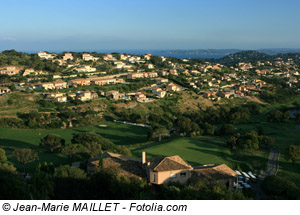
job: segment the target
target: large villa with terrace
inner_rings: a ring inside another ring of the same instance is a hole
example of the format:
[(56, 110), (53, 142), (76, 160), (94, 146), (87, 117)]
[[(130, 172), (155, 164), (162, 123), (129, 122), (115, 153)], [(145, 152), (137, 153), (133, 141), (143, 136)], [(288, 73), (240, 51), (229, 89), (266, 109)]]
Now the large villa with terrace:
[[(225, 185), (229, 188), (232, 189), (237, 186), (237, 173), (225, 164), (215, 165), (191, 166), (178, 155), (166, 157), (156, 157), (146, 158), (146, 152), (143, 152), (141, 159), (131, 157), (113, 153), (105, 152), (102, 156), (104, 168), (113, 167), (118, 169), (119, 174), (142, 179), (146, 179), (149, 183), (158, 185), (170, 182), (178, 182), (184, 184), (188, 183), (189, 180), (194, 177), (207, 179), (209, 181), (216, 181)], [(90, 159), (86, 170), (90, 173), (96, 171), (99, 166), (99, 157), (95, 157)]]

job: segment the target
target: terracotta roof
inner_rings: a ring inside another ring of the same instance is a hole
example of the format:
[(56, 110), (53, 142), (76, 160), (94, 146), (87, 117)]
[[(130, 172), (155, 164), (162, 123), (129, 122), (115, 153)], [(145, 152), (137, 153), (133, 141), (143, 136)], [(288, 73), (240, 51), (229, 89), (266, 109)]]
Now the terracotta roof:
[(148, 168), (158, 172), (161, 171), (182, 170), (180, 169), (192, 169), (192, 167), (181, 158), (177, 155), (168, 157), (153, 158), (147, 159), (147, 163), (151, 162), (150, 163), (150, 164), (148, 167)]
[(215, 179), (215, 180), (228, 178), (231, 177), (237, 177), (237, 173), (225, 164), (221, 164), (221, 165), (208, 166), (204, 167), (194, 167), (194, 171), (200, 173), (202, 177), (203, 176), (209, 179)]
[[(142, 178), (146, 178), (147, 176), (141, 165), (140, 160), (141, 159), (138, 159), (123, 155), (109, 152), (106, 152), (102, 154), (103, 160), (103, 164), (104, 168), (114, 167), (118, 169), (118, 173), (121, 175), (125, 175), (131, 177), (135, 177), (140, 179)], [(99, 166), (99, 157), (97, 157), (89, 159), (89, 164), (87, 165), (94, 166)]]
[(118, 158), (118, 159), (126, 161), (127, 160), (136, 161), (140, 162), (141, 159), (135, 158), (132, 157), (119, 154), (110, 152), (105, 152), (102, 157), (105, 158), (109, 157), (114, 158)]

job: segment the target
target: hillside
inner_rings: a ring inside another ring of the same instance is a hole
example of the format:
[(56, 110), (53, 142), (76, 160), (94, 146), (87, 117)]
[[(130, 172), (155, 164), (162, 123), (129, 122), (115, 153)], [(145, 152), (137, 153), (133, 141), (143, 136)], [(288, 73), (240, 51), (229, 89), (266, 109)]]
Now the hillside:
[(268, 60), (272, 60), (272, 57), (266, 54), (260, 52), (254, 51), (242, 51), (237, 53), (231, 54), (220, 59), (216, 60), (219, 63), (227, 65), (231, 65), (236, 64), (240, 62), (252, 62), (260, 60), (261, 61)]

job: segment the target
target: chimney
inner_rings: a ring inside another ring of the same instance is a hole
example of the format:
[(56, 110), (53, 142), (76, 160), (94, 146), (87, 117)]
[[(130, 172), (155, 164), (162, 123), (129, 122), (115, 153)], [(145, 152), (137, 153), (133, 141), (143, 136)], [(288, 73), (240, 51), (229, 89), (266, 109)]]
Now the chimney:
[(146, 152), (143, 151), (142, 154), (142, 165), (145, 165), (146, 163)]

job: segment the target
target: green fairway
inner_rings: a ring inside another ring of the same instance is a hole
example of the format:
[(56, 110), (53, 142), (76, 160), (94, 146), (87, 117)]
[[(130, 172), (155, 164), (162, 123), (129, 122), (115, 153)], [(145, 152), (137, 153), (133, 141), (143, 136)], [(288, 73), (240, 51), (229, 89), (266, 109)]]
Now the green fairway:
[(13, 163), (19, 170), (20, 166), (12, 156), (13, 148), (32, 148), (37, 150), (39, 154), (39, 161), (36, 161), (28, 165), (28, 170), (33, 170), (39, 162), (43, 163), (45, 161), (52, 162), (56, 165), (63, 164), (67, 162), (65, 158), (56, 153), (49, 153), (42, 151), (39, 147), (40, 139), (48, 134), (57, 134), (61, 136), (66, 140), (66, 144), (70, 144), (73, 134), (80, 132), (84, 132), (89, 131), (95, 132), (110, 140), (114, 143), (120, 145), (130, 145), (143, 143), (147, 141), (147, 129), (145, 128), (128, 125), (109, 122), (102, 123), (108, 126), (107, 127), (93, 126), (68, 129), (43, 130), (25, 129), (20, 129), (0, 128), (0, 147), (4, 148), (8, 157), (9, 161)]
[(280, 151), (281, 154), (279, 160), (279, 168), (278, 175), (286, 178), (292, 181), (297, 184), (300, 184), (300, 163), (299, 161), (294, 164), (291, 163), (291, 161), (286, 161), (284, 158), (284, 152), (287, 147), (292, 144), (300, 146), (300, 129), (299, 124), (295, 122), (281, 123), (276, 123), (262, 122), (260, 123), (248, 124), (236, 126), (239, 128), (246, 129), (255, 129), (256, 126), (262, 126), (265, 134), (266, 135), (275, 138), (275, 143), (271, 146)]
[(235, 169), (240, 168), (244, 170), (251, 170), (257, 172), (261, 170), (266, 168), (268, 153), (268, 151), (254, 152), (249, 152), (237, 151), (231, 152), (227, 146), (225, 140), (219, 137), (214, 137), (202, 136), (200, 137), (184, 137), (170, 140), (163, 143), (159, 143), (144, 148), (140, 148), (133, 151), (134, 156), (140, 157), (142, 151), (146, 151), (148, 157), (155, 156), (165, 156), (178, 155), (188, 162), (192, 165), (211, 164), (222, 164), (224, 163), (231, 167)]
[(109, 122), (102, 123), (108, 126), (106, 127), (94, 126), (74, 128), (70, 129), (59, 129), (49, 130), (51, 129), (44, 130), (24, 129), (20, 129), (0, 128), (0, 145), (20, 147), (28, 147), (34, 145), (39, 145), (40, 139), (48, 134), (57, 134), (61, 136), (66, 140), (66, 144), (70, 144), (73, 134), (80, 132), (94, 132), (110, 140), (114, 143), (120, 145), (125, 145), (142, 143), (147, 141), (147, 129), (145, 128), (128, 125)]

